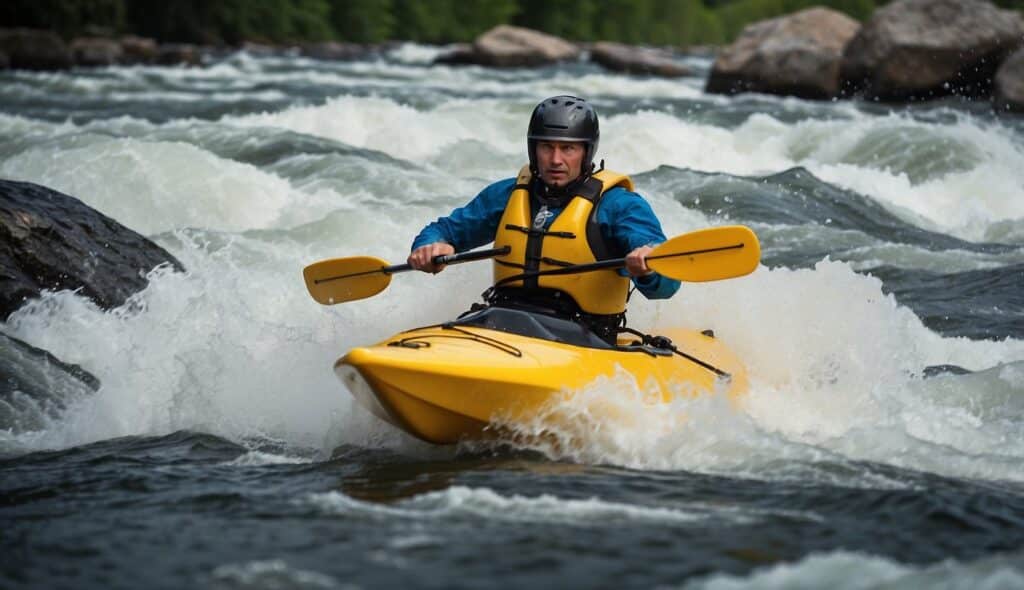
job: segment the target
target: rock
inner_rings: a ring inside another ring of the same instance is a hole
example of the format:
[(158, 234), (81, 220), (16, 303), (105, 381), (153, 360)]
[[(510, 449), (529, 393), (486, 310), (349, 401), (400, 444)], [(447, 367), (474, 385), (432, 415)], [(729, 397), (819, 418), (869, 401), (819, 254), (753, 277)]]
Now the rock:
[(72, 55), (70, 50), (63, 40), (54, 33), (49, 31), (30, 29), (19, 28), (15, 29), (0, 29), (0, 51), (7, 55), (10, 67), (16, 69), (41, 70), (54, 70), (70, 68), (72, 64)]
[(612, 71), (634, 74), (645, 74), (664, 77), (679, 77), (691, 75), (692, 71), (685, 66), (675, 61), (669, 52), (655, 49), (633, 46), (612, 42), (597, 42), (590, 49), (590, 56), (591, 60)]
[(485, 64), (500, 67), (536, 66), (577, 59), (580, 54), (579, 47), (560, 38), (534, 30), (506, 25), (499, 25), (481, 35), (473, 44), (475, 50)]
[(784, 16), (754, 23), (744, 28), (737, 40), (718, 54), (706, 85), (706, 91), (711, 93), (732, 94), (743, 92), (759, 92), (815, 99), (828, 99), (839, 95), (841, 87), (841, 66), (844, 47), (857, 33), (860, 27), (858, 22), (842, 13), (826, 8), (812, 8)]
[(129, 65), (154, 63), (157, 59), (159, 54), (159, 50), (155, 40), (147, 38), (130, 35), (121, 38), (120, 43), (122, 50), (122, 62)]
[(948, 375), (959, 376), (973, 373), (969, 370), (957, 365), (947, 364), (942, 365), (938, 365), (926, 366), (922, 372), (922, 376), (926, 379)]
[(712, 45), (691, 45), (682, 49), (683, 53), (688, 56), (695, 57), (716, 58), (720, 50), (720, 47)]
[(1020, 15), (1013, 11), (999, 9), (985, 0), (897, 0), (876, 11), (846, 48), (843, 64), (843, 77), (850, 91), (862, 92), (866, 97), (883, 100), (909, 100), (933, 98), (953, 94), (964, 96), (986, 96), (991, 92), (992, 79), (999, 64), (1021, 43), (1024, 29)]
[(475, 51), (471, 43), (457, 43), (449, 47), (447, 51), (434, 59), (433, 64), (460, 65), (475, 64)]
[(331, 41), (327, 42), (313, 43), (301, 46), (300, 51), (301, 55), (314, 59), (330, 61), (344, 61), (358, 59), (364, 57), (369, 51), (365, 46), (353, 43), (343, 43)]
[(1007, 58), (999, 68), (996, 74), (994, 82), (994, 101), (999, 109), (1017, 112), (1024, 112), (1024, 49), (1020, 49)]
[(20, 433), (44, 428), (48, 419), (54, 419), (76, 398), (97, 391), (101, 383), (95, 376), (76, 365), (63, 362), (50, 353), (0, 332), (0, 429)]
[(121, 44), (114, 40), (106, 38), (83, 37), (74, 39), (71, 43), (70, 47), (76, 65), (87, 66), (108, 66), (120, 63), (123, 57), (123, 50)]
[(0, 70), (4, 69), (8, 69), (10, 66), (10, 62), (8, 57), (6, 53), (0, 52)]
[(1024, 48), (1012, 54), (1000, 67), (996, 74), (994, 85), (994, 99), (997, 109), (1024, 113)]
[(34, 183), (0, 180), (0, 319), (7, 317), (28, 299), (39, 296), (42, 290), (75, 289), (106, 310), (123, 304), (127, 298), (148, 285), (146, 274), (157, 266), (166, 264), (183, 271), (182, 265), (165, 250), (128, 228), (92, 209), (77, 199)]
[(464, 63), (472, 63), (496, 67), (540, 66), (578, 58), (581, 50), (575, 45), (557, 37), (529, 29), (507, 25), (499, 25), (482, 34), (474, 41), (472, 53)]
[(198, 47), (190, 44), (166, 44), (158, 46), (158, 52), (156, 58), (156, 63), (160, 65), (179, 65), (196, 66), (200, 65), (202, 57)]

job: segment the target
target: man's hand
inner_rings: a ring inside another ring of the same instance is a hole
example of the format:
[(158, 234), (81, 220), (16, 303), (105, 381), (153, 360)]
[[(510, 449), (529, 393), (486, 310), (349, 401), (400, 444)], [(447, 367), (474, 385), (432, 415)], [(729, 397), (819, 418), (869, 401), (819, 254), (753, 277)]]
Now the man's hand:
[(642, 246), (635, 249), (626, 256), (625, 261), (625, 266), (630, 275), (637, 277), (649, 275), (654, 272), (648, 268), (645, 260), (646, 256), (654, 249), (650, 246)]
[(436, 274), (445, 268), (445, 265), (434, 265), (433, 260), (436, 256), (443, 255), (450, 255), (455, 253), (455, 249), (452, 245), (445, 242), (437, 242), (416, 248), (408, 257), (407, 262), (415, 269)]

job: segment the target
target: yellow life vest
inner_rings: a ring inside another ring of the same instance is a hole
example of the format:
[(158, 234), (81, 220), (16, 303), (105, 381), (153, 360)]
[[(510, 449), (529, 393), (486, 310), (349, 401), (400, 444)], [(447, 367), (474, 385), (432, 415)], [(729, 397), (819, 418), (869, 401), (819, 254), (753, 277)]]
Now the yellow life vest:
[[(494, 283), (529, 271), (555, 269), (572, 265), (592, 263), (602, 259), (614, 258), (607, 252), (595, 252), (594, 247), (602, 249), (603, 242), (596, 220), (596, 206), (604, 192), (618, 186), (633, 191), (633, 183), (627, 175), (605, 170), (594, 173), (546, 230), (533, 229), (530, 199), (531, 173), (527, 165), (520, 172), (499, 224), (494, 242), (496, 248), (510, 246), (509, 254), (494, 259)], [(502, 283), (502, 287), (513, 287), (557, 290), (571, 297), (583, 312), (602, 315), (619, 314), (625, 312), (630, 280), (612, 268), (582, 273), (528, 278)]]

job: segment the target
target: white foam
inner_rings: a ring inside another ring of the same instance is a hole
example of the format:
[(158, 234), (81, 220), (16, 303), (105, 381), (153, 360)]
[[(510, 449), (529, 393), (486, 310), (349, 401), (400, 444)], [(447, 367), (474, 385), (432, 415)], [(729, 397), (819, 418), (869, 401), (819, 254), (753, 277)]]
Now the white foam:
[[(690, 121), (671, 112), (648, 110), (604, 117), (601, 157), (622, 171), (639, 172), (665, 165), (742, 175), (769, 174), (802, 165), (824, 180), (872, 197), (912, 222), (972, 240), (993, 239), (1004, 234), (997, 224), (1024, 220), (1024, 200), (1016, 198), (1024, 189), (1018, 171), (1024, 164), (1024, 152), (1007, 129), (966, 118), (945, 127), (911, 120), (908, 116), (870, 117), (846, 109), (844, 118), (785, 123), (767, 114), (755, 114), (734, 130)], [(321, 105), (228, 120), (235, 124), (279, 126), (385, 152), (402, 159), (441, 159), (455, 142), (474, 140), (492, 146), (506, 146), (510, 169), (520, 158), (522, 109), (509, 110), (500, 100), (449, 101), (438, 107), (418, 109), (381, 98), (340, 97)], [(873, 160), (865, 153), (897, 138), (906, 146), (883, 161)], [(942, 165), (926, 163), (937, 149), (948, 161)]]
[(277, 127), (343, 142), (349, 145), (382, 151), (398, 158), (410, 160), (422, 160), (434, 155), (457, 141), (473, 139), (497, 146), (508, 146), (509, 150), (520, 147), (519, 138), (511, 133), (514, 122), (521, 118), (496, 107), (497, 101), (475, 101), (475, 106), (470, 106), (467, 101), (454, 101), (425, 112), (389, 99), (344, 96), (330, 100), (324, 105), (308, 107), (294, 107), (281, 112), (226, 118), (223, 122), (236, 125)]
[(519, 495), (505, 496), (486, 488), (470, 488), (462, 486), (453, 486), (444, 490), (422, 494), (396, 504), (386, 505), (361, 501), (336, 491), (311, 495), (305, 500), (323, 512), (338, 514), (359, 514), (371, 517), (380, 515), (413, 519), (448, 520), (470, 517), (499, 521), (573, 525), (577, 526), (606, 525), (615, 522), (670, 526), (689, 523), (704, 518), (703, 514), (689, 512), (674, 508), (641, 506), (607, 501), (596, 498), (582, 499), (566, 499), (547, 494), (533, 497)]
[(963, 588), (986, 590), (1017, 588), (1024, 586), (1024, 573), (1019, 554), (990, 557), (967, 563), (950, 560), (927, 566), (911, 566), (900, 564), (887, 558), (840, 550), (834, 552), (812, 554), (794, 563), (785, 563), (758, 569), (746, 576), (717, 574), (680, 586), (686, 590), (803, 589), (828, 588), (838, 590), (857, 590), (879, 588), (892, 588), (940, 590)]
[(225, 463), (225, 465), (232, 466), (253, 466), (276, 465), (301, 464), (311, 462), (308, 458), (299, 457), (291, 455), (279, 454), (256, 451), (249, 451), (230, 461)]
[[(434, 450), (378, 420), (354, 403), (331, 369), (334, 361), (352, 346), (378, 340), (407, 327), (425, 323), (423, 310), (400, 304), (417, 296), (430, 317), (451, 317), (464, 306), (429, 275), (402, 275), (386, 296), (341, 306), (323, 307), (310, 300), (300, 274), (303, 264), (331, 255), (345, 254), (322, 243), (307, 245), (277, 234), (237, 235), (199, 232), (179, 235), (168, 245), (189, 271), (185, 273), (153, 272), (150, 286), (117, 310), (106, 313), (72, 292), (50, 294), (19, 309), (7, 322), (8, 333), (84, 368), (101, 379), (101, 390), (70, 407), (47, 431), (21, 434), (10, 445), (38, 449), (72, 446), (125, 435), (160, 435), (184, 429), (211, 433), (237, 440), (265, 436), (327, 453), (341, 444), (386, 447), (429, 457)], [(401, 261), (407, 251), (413, 223), (384, 232), (381, 225), (362, 222), (355, 215), (348, 238), (378, 244), (373, 253)], [(464, 269), (454, 268), (448, 276), (458, 283)], [(483, 291), (486, 278), (480, 275), (474, 292)]]
[[(947, 174), (941, 178), (917, 184), (912, 183), (905, 174), (865, 169), (859, 166), (839, 165), (811, 166), (811, 170), (823, 180), (876, 198), (916, 225), (930, 229), (936, 229), (972, 241), (994, 241), (1006, 238), (999, 233), (997, 222), (1024, 223), (1024, 199), (1019, 198), (1024, 186), (1011, 167), (995, 162), (986, 162), (964, 172)], [(1012, 165), (1024, 164), (1023, 160)]]
[(290, 567), (283, 559), (270, 559), (234, 564), (227, 564), (216, 567), (209, 575), (207, 582), (212, 588), (292, 588), (338, 590), (358, 590), (360, 586), (340, 582), (328, 575), (313, 571)]
[(977, 270), (989, 270), (1024, 263), (1024, 249), (997, 253), (960, 250), (930, 250), (923, 247), (897, 243), (875, 242), (869, 246), (848, 250), (843, 257), (860, 273), (882, 266), (923, 271), (940, 274), (960, 273)]
[[(784, 124), (767, 115), (755, 115), (736, 130), (736, 141), (742, 146), (756, 146), (758, 150), (783, 158), (790, 166), (803, 165), (823, 180), (870, 196), (919, 225), (936, 228), (970, 240), (992, 239), (989, 227), (998, 222), (1024, 219), (1024, 200), (1017, 198), (1024, 188), (1024, 184), (1018, 172), (1024, 164), (1024, 149), (1009, 129), (963, 116), (954, 123), (942, 126), (913, 120), (907, 115), (880, 117), (857, 116), (850, 119), (810, 120), (794, 124)], [(757, 165), (758, 161), (743, 157), (744, 166)], [(785, 167), (773, 167), (774, 172)]]
[[(924, 327), (913, 313), (882, 293), (879, 280), (855, 274), (847, 264), (825, 261), (808, 270), (762, 269), (750, 277), (731, 281), (684, 286), (675, 299), (655, 305), (633, 305), (633, 325), (674, 325), (714, 329), (718, 338), (739, 354), (748, 366), (752, 389), (737, 408), (718, 395), (678, 400), (670, 404), (647, 404), (649, 386), (622, 372), (597, 381), (518, 428), (526, 436), (546, 428), (551, 432), (529, 445), (552, 456), (592, 463), (609, 463), (641, 469), (722, 471), (770, 478), (789, 477), (775, 468), (780, 458), (800, 462), (866, 460), (956, 476), (1024, 480), (1024, 443), (1024, 428), (1011, 418), (1014, 411), (984, 414), (978, 409), (983, 400), (1005, 397), (1007, 389), (1021, 393), (1013, 379), (921, 380), (923, 367), (952, 363), (976, 370), (1024, 359), (1024, 341), (998, 342), (943, 338)], [(856, 474), (848, 484), (880, 485), (875, 474)], [(942, 387), (956, 392), (957, 399), (942, 394)], [(1016, 367), (998, 374), (1016, 375)], [(796, 477), (808, 476), (797, 468)]]
[(271, 227), (289, 212), (288, 206), (301, 200), (284, 180), (249, 165), (222, 159), (189, 144), (177, 142), (156, 142), (134, 139), (97, 139), (84, 146), (70, 149), (60, 145), (51, 145), (23, 152), (0, 163), (0, 174), (8, 178), (35, 182), (77, 197), (87, 204), (139, 232), (151, 234), (187, 227), (234, 230)]
[(451, 48), (406, 42), (400, 44), (387, 52), (387, 57), (392, 60), (406, 64), (423, 65), (427, 65), (431, 63), (439, 56), (445, 54)]

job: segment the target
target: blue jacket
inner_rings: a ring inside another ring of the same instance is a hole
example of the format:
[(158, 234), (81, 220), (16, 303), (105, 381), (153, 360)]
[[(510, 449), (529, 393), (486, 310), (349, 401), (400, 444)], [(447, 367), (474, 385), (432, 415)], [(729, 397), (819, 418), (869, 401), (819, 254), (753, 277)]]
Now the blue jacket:
[[(455, 209), (449, 216), (440, 218), (426, 226), (413, 241), (412, 249), (440, 241), (450, 243), (457, 252), (464, 252), (492, 242), (495, 237), (498, 225), (514, 187), (516, 179), (510, 178), (490, 184), (465, 206)], [(597, 217), (604, 239), (621, 250), (624, 255), (641, 246), (658, 244), (666, 240), (659, 221), (648, 203), (638, 194), (618, 186), (606, 192), (599, 203)], [(637, 289), (649, 299), (662, 299), (671, 297), (680, 288), (680, 282), (654, 273), (644, 277), (632, 277)], [(551, 208), (552, 215), (547, 218), (545, 228), (549, 227), (562, 208)]]

